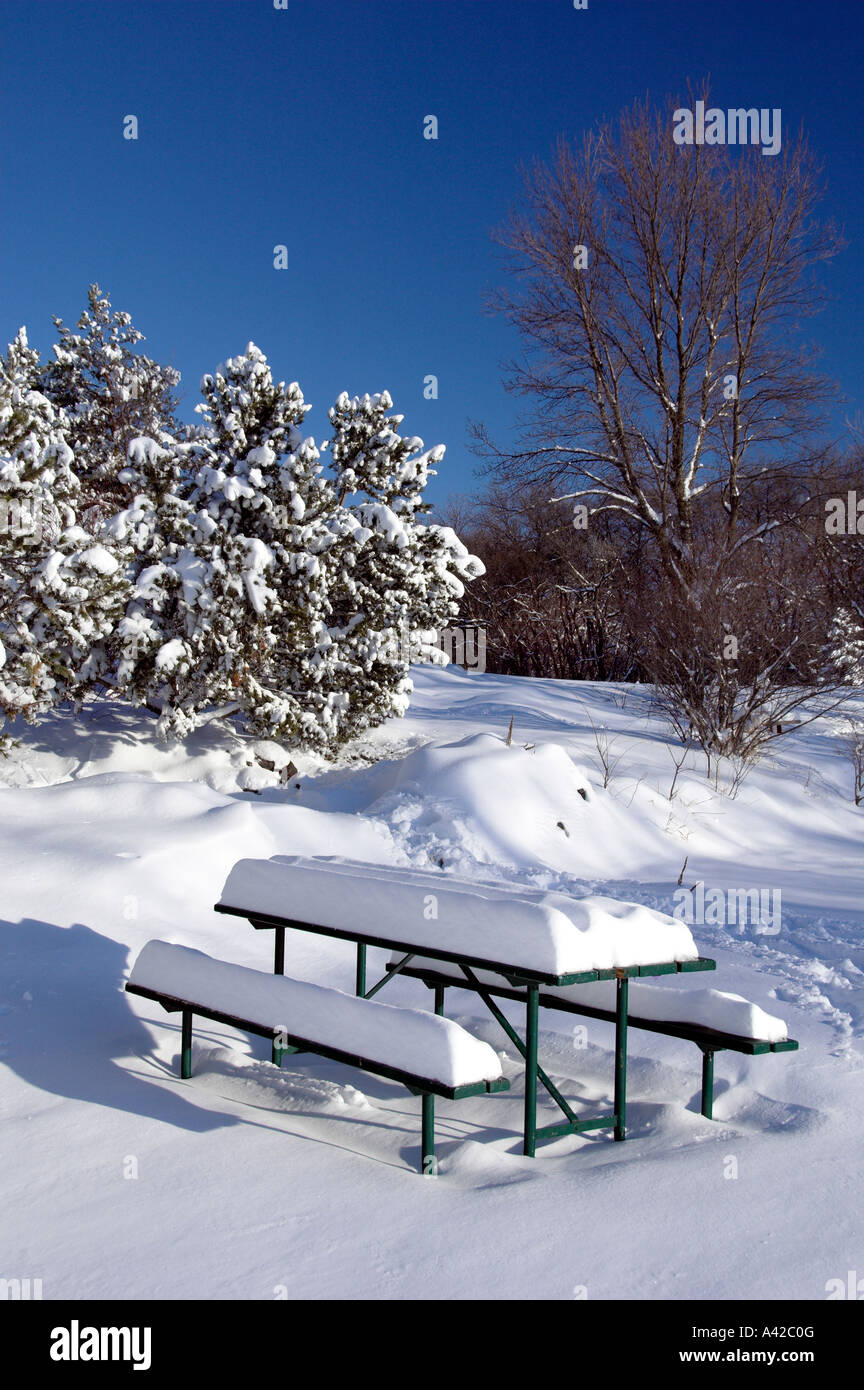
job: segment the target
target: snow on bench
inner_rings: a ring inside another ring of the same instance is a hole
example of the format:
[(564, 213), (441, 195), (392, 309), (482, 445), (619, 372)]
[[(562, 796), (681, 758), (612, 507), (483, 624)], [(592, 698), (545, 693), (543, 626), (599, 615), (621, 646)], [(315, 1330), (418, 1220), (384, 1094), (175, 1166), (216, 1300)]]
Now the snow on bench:
[(217, 910), (326, 927), (348, 933), (357, 931), (404, 950), (424, 948), (468, 960), (500, 963), (550, 979), (615, 969), (648, 966), (660, 962), (693, 962), (700, 956), (686, 923), (650, 908), (597, 895), (578, 898), (519, 885), (489, 885), (434, 872), (363, 863), (332, 856), (279, 855), (267, 860), (241, 859), (230, 872)]
[(282, 1032), (301, 1038), (314, 1051), (316, 1045), (381, 1064), (453, 1090), (501, 1079), (501, 1063), (494, 1050), (453, 1021), (416, 1009), (409, 1009), (351, 996), (339, 990), (268, 973), (218, 960), (194, 949), (154, 939), (144, 947), (134, 965), (127, 986), (131, 993), (147, 992), (186, 1005), (193, 1011), (222, 1013), (276, 1033)]
[(192, 1019), (196, 1013), (273, 1039), (273, 1061), (280, 1064), (283, 1051), (305, 1050), (402, 1082), (421, 1099), (420, 1171), (426, 1176), (437, 1173), (434, 1145), (434, 1096), (454, 1098), (510, 1089), (499, 1060), (493, 1049), (450, 1020), (421, 1011), (378, 1003), (337, 990), (220, 961), (191, 948), (153, 940), (143, 948), (126, 983), (126, 991), (158, 1001), (168, 1012), (182, 1012), (181, 1078), (191, 1076)]
[[(692, 1041), (702, 1050), (702, 1115), (713, 1118), (714, 1054), (728, 1049), (751, 1055), (798, 1050), (798, 1042), (789, 1038), (786, 1023), (741, 996), (709, 988), (685, 989), (639, 983), (630, 983), (627, 1026)], [(616, 1022), (616, 984), (604, 979), (595, 983), (542, 988), (539, 994), (540, 1006)], [(440, 984), (469, 989), (488, 989), (490, 993), (517, 999), (522, 996), (500, 975), (487, 971), (476, 971), (474, 986), (454, 963), (416, 956), (401, 972), (425, 981), (430, 987)], [(388, 969), (399, 962), (395, 955), (388, 961)]]
[[(631, 982), (629, 996), (629, 1015), (632, 1026), (639, 1026), (637, 1020), (678, 1023), (767, 1044), (784, 1042), (788, 1039), (787, 1023), (740, 996), (708, 988), (682, 990), (678, 987), (650, 985), (640, 982)], [(570, 1003), (578, 1013), (580, 1007), (605, 1012), (614, 1019), (616, 1006), (616, 987), (614, 981), (600, 981), (586, 985), (570, 985), (544, 989), (540, 995), (540, 1004)], [(445, 975), (452, 979), (454, 986), (471, 988), (458, 966), (418, 955), (402, 973), (413, 975), (425, 972)], [(476, 971), (476, 978), (481, 985), (492, 987), (506, 984), (501, 976), (488, 971)], [(394, 954), (387, 963), (395, 966), (400, 958)]]
[[(630, 1024), (638, 1029), (679, 1037), (694, 1042), (702, 1052), (701, 1114), (709, 1119), (713, 1118), (714, 1080), (714, 1056), (717, 1051), (731, 1050), (752, 1055), (769, 1052), (796, 1051), (799, 1043), (789, 1037), (786, 1023), (741, 996), (709, 988), (684, 990), (638, 983), (630, 991)], [(566, 986), (541, 995), (541, 1003), (610, 1019), (614, 1017), (614, 998), (603, 981), (592, 988)]]
[[(631, 985), (629, 1005), (632, 1016), (651, 1021), (689, 1024), (726, 1034), (773, 1044), (788, 1040), (787, 1024), (739, 995), (724, 992), (711, 988), (685, 989), (638, 983)], [(614, 1013), (615, 1004), (614, 987), (610, 990), (606, 981), (590, 986), (568, 986), (556, 989), (555, 994), (573, 1003), (605, 1008)]]

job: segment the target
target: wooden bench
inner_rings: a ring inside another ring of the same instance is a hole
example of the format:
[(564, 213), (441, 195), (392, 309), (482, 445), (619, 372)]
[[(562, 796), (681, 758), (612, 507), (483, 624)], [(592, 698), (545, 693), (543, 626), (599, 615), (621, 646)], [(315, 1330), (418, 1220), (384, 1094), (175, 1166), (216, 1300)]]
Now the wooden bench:
[(142, 949), (125, 986), (127, 992), (157, 1001), (167, 1012), (182, 1014), (180, 1074), (184, 1080), (191, 1076), (192, 1019), (196, 1014), (273, 1040), (272, 1060), (279, 1066), (284, 1052), (307, 1051), (398, 1082), (422, 1097), (421, 1172), (433, 1176), (437, 1170), (434, 1149), (434, 1096), (454, 1099), (510, 1089), (495, 1051), (453, 1021), (421, 1011), (370, 1001), (329, 988), (220, 961), (194, 949), (153, 940)]
[[(714, 1057), (717, 1052), (729, 1049), (749, 1056), (798, 1050), (798, 1042), (785, 1036), (785, 1025), (743, 1000), (708, 989), (676, 991), (634, 982), (630, 986), (628, 1027), (679, 1038), (695, 1043), (702, 1052), (701, 1112), (705, 1118), (713, 1119), (714, 1081)], [(616, 1023), (615, 997), (606, 997), (607, 986), (601, 981), (597, 985), (539, 990), (538, 1004), (542, 1007)], [(402, 967), (399, 973), (419, 979), (436, 992), (436, 1007), (441, 1007), (442, 991), (449, 987), (477, 991), (477, 986), (439, 962), (415, 958), (411, 964)], [(743, 1017), (748, 1010), (755, 1010), (770, 1026), (765, 1031), (778, 1036), (760, 1036), (751, 1028), (740, 1030), (713, 1026), (709, 1019), (717, 1019), (718, 1009), (729, 1014), (733, 1001), (747, 1007), (739, 1011)], [(490, 995), (518, 1000), (523, 996), (501, 979), (485, 973), (476, 980)], [(663, 1013), (665, 1004), (667, 1010), (679, 1017), (650, 1016)], [(387, 967), (392, 969), (396, 963), (394, 958)]]

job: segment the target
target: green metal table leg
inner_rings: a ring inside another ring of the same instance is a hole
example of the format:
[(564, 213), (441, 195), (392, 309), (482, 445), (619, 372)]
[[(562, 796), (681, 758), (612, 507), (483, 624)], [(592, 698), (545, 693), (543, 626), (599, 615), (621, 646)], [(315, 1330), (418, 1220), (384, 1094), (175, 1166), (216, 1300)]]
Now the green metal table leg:
[[(514, 1045), (522, 1057), (526, 1058), (526, 1047), (515, 1030), (495, 1003), (490, 994), (480, 984), (470, 967), (463, 965), (461, 968), (473, 987)], [(536, 1069), (537, 1077), (572, 1125), (579, 1126), (581, 1122), (538, 1062)]]
[(617, 980), (616, 1005), (615, 1062), (614, 1101), (615, 1120), (614, 1139), (622, 1142), (626, 1137), (626, 1081), (627, 1059), (627, 1030), (629, 987), (629, 977), (620, 975)]
[(702, 1103), (701, 1114), (708, 1119), (713, 1119), (714, 1069), (714, 1049), (703, 1048), (702, 1067)]
[(438, 1016), (443, 1016), (444, 1010), (445, 986), (440, 985), (436, 985), (434, 991), (434, 1013)]
[(357, 946), (356, 973), (356, 995), (363, 998), (366, 994), (366, 945), (358, 941)]
[(274, 973), (278, 975), (284, 975), (285, 945), (285, 927), (276, 927), (275, 932), (274, 967)]
[(181, 1039), (181, 1067), (180, 1074), (182, 1079), (190, 1079), (191, 1073), (192, 1011), (183, 1009), (182, 1014)]
[(437, 1162), (435, 1157), (434, 1136), (434, 1095), (425, 1092), (422, 1096), (421, 1166), (420, 1171), (426, 1176), (437, 1176)]
[(526, 1051), (523, 1155), (535, 1157), (536, 1135), (537, 1076), (538, 1051), (539, 985), (529, 983), (526, 988)]

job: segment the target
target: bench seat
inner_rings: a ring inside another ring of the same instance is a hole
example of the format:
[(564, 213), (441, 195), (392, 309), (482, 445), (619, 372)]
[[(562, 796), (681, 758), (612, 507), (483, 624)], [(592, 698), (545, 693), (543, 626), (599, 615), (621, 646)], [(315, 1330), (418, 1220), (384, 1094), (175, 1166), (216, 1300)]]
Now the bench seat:
[[(798, 1041), (789, 1038), (786, 1023), (739, 996), (711, 989), (680, 990), (640, 982), (631, 983), (627, 1024), (631, 1027), (694, 1042), (703, 1052), (701, 1113), (707, 1118), (713, 1118), (713, 1059), (716, 1052), (728, 1050), (750, 1055), (798, 1050)], [(602, 981), (595, 984), (540, 989), (539, 1006), (616, 1023), (615, 985)], [(409, 965), (402, 967), (399, 973), (423, 980), (429, 987), (475, 988), (458, 969), (434, 959), (415, 956)], [(476, 974), (477, 982), (492, 995), (521, 1001), (523, 995), (499, 975), (481, 971)], [(392, 956), (387, 969), (391, 969), (399, 962)]]
[(420, 1011), (350, 996), (339, 990), (271, 974), (218, 960), (192, 948), (153, 940), (139, 954), (126, 985), (127, 992), (158, 1001), (166, 1011), (183, 1013), (181, 1077), (191, 1076), (191, 1023), (194, 1015), (210, 1018), (274, 1040), (274, 1062), (285, 1052), (305, 1050), (400, 1082), (423, 1097), (423, 1137), (421, 1171), (434, 1172), (433, 1095), (451, 1099), (508, 1089), (509, 1084), (502, 1075), (500, 1059), (491, 1047), (451, 1020)]

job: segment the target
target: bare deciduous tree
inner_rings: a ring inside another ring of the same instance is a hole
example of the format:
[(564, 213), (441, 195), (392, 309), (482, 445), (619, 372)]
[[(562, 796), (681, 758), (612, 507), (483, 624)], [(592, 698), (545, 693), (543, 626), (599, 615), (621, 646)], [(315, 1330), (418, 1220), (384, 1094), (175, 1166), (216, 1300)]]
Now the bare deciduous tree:
[[(717, 593), (740, 615), (751, 604), (757, 566), (751, 558), (783, 523), (752, 503), (769, 480), (803, 478), (821, 453), (816, 438), (834, 388), (812, 369), (813, 349), (802, 337), (802, 322), (819, 308), (822, 296), (813, 272), (842, 245), (835, 229), (814, 217), (821, 191), (818, 169), (800, 137), (769, 159), (757, 148), (674, 144), (671, 98), (664, 110), (642, 104), (588, 135), (578, 151), (562, 140), (549, 167), (537, 163), (526, 177), (525, 199), (498, 236), (509, 255), (510, 283), (493, 301), (524, 334), (525, 358), (512, 366), (508, 387), (531, 402), (517, 450), (497, 450), (482, 426), (474, 426), (477, 446), (500, 476), (565, 496), (592, 516), (615, 511), (640, 528), (655, 558), (662, 612), (681, 614), (679, 636), (696, 646), (684, 660), (691, 714), (713, 704), (699, 733), (727, 751), (755, 751), (752, 731), (766, 696), (794, 668), (795, 650), (781, 635), (762, 652), (750, 651), (754, 674), (741, 705), (734, 677), (705, 618)], [(655, 674), (674, 686), (676, 675), (668, 663)], [(670, 644), (655, 632), (654, 657)]]

